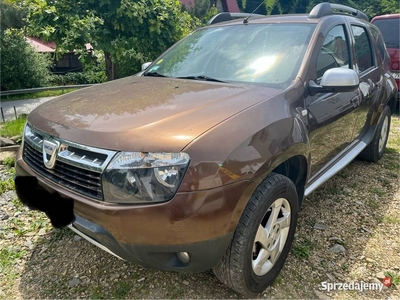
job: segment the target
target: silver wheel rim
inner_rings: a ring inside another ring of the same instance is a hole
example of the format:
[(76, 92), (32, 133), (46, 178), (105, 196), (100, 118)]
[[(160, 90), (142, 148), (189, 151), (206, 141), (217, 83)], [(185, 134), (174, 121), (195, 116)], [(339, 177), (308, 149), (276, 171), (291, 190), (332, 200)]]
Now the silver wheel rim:
[(379, 152), (383, 151), (384, 146), (386, 142), (388, 134), (388, 129), (389, 119), (386, 115), (381, 129), (379, 141)]
[(274, 201), (267, 211), (261, 223), (258, 228), (253, 245), (252, 260), (252, 268), (255, 274), (259, 276), (262, 276), (269, 272), (276, 263), (281, 254), (286, 243), (290, 227), (291, 211), (289, 203), (285, 198), (279, 198)]

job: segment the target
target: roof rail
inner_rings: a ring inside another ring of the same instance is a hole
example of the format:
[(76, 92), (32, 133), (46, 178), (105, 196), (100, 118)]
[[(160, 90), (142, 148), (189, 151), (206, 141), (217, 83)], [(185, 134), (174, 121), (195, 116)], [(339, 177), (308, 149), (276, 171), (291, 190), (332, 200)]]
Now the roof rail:
[(251, 15), (252, 16), (265, 17), (265, 15), (256, 14), (244, 13), (237, 13), (221, 12), (213, 17), (207, 22), (206, 26), (222, 22), (230, 21), (236, 19), (242, 18), (246, 18)]
[(361, 11), (358, 10), (348, 6), (337, 4), (330, 3), (326, 2), (322, 2), (324, 3), (320, 3), (313, 8), (309, 14), (308, 18), (318, 18), (329, 15), (335, 14), (334, 10), (347, 13), (350, 14), (355, 17), (369, 21), (369, 19), (367, 15)]

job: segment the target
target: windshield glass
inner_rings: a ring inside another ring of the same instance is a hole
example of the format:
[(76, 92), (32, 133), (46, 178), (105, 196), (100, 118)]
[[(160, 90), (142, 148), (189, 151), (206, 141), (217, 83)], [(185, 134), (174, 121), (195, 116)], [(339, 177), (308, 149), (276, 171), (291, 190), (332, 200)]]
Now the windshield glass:
[(388, 18), (386, 19), (379, 19), (374, 21), (373, 24), (378, 27), (381, 32), (387, 48), (400, 48), (400, 18)]
[(299, 69), (315, 25), (311, 24), (250, 24), (248, 25), (236, 25), (216, 27), (207, 27), (196, 31), (174, 46), (160, 58), (146, 71), (144, 75), (162, 76), (206, 80), (233, 82), (256, 83), (276, 86), (283, 85), (294, 80)]

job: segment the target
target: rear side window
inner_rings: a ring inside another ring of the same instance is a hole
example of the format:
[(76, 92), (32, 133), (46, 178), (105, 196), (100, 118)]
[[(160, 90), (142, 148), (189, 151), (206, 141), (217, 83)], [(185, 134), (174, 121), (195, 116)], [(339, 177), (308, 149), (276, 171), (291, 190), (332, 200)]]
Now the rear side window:
[(371, 27), (371, 32), (377, 45), (378, 53), (381, 59), (381, 61), (384, 61), (387, 54), (387, 52), (381, 35), (378, 30), (373, 27)]
[(330, 30), (325, 39), (322, 47), (319, 53), (317, 60), (317, 78), (321, 78), (322, 76), (328, 69), (340, 67), (343, 68), (349, 68), (349, 58), (348, 43), (344, 29), (342, 25), (334, 27)]
[(385, 43), (387, 48), (400, 48), (400, 18), (390, 18), (386, 19), (382, 19), (374, 20), (373, 24), (378, 27), (382, 34)]
[(368, 69), (373, 66), (373, 63), (371, 47), (367, 32), (366, 32), (365, 28), (359, 26), (353, 25), (351, 25), (355, 41), (355, 47), (357, 58), (359, 71), (360, 73)]

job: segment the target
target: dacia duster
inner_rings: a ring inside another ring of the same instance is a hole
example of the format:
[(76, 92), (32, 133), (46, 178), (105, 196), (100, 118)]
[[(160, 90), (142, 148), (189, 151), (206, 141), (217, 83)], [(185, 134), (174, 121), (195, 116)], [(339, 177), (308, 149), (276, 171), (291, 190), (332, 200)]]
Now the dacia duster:
[[(147, 267), (184, 272), (199, 272), (212, 268), (217, 277), (237, 292), (247, 295), (262, 292), (276, 278), (289, 252), (294, 236), (298, 212), (304, 198), (357, 157), (374, 162), (382, 158), (388, 137), (391, 117), (397, 98), (396, 83), (390, 71), (390, 59), (379, 31), (361, 11), (337, 4), (319, 3), (306, 15), (261, 16), (223, 13), (213, 18), (209, 25), (195, 31), (170, 48), (139, 74), (76, 91), (41, 105), (28, 116), (23, 143), (17, 156), (16, 169), (19, 176), (37, 177), (37, 189), (55, 199), (49, 205), (75, 216), (70, 228), (91, 242), (116, 256)], [(17, 182), (17, 191), (24, 194), (24, 186)], [(62, 205), (70, 200), (72, 206)]]

